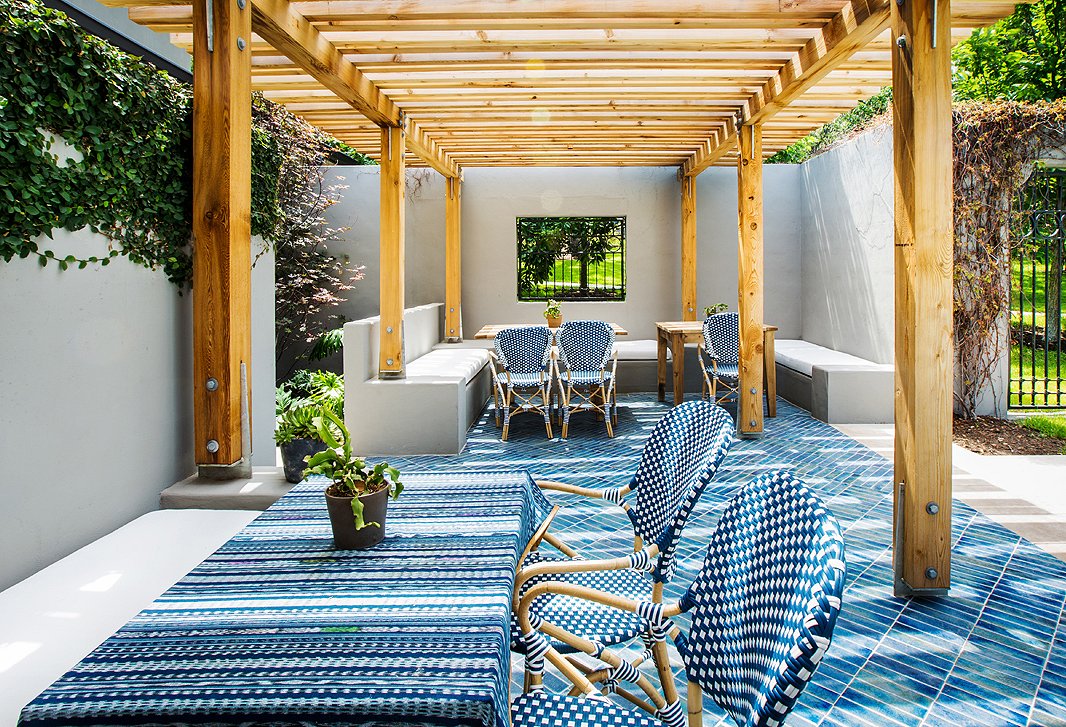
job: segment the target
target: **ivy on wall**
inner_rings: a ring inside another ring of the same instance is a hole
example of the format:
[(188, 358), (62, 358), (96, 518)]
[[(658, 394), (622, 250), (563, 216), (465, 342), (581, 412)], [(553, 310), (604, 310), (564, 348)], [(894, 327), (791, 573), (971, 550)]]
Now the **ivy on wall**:
[[(150, 269), (160, 269), (180, 288), (191, 282), (191, 88), (139, 59), (83, 31), (67, 16), (44, 6), (37, 0), (8, 0), (0, 12), (0, 260), (36, 256), (42, 265), (55, 260), (62, 269), (97, 262), (105, 265), (118, 254)], [(304, 215), (304, 210), (287, 211), (281, 183), (293, 144), (287, 136), (300, 135), (301, 147), (343, 151), (359, 164), (370, 160), (256, 94), (253, 98), (252, 160), (252, 233), (277, 244), (290, 214)], [(78, 230), (87, 227), (111, 239), (111, 253), (102, 259), (58, 254), (39, 243), (55, 229)], [(72, 159), (62, 159), (52, 150), (57, 136), (78, 152)], [(285, 139), (278, 139), (276, 126), (263, 121), (280, 115), (291, 119)]]
[[(76, 230), (86, 226), (113, 240), (112, 256), (121, 254), (144, 266), (162, 268), (170, 280), (180, 284), (190, 279), (189, 216), (190, 89), (167, 75), (81, 30), (71, 19), (32, 0), (9, 0), (0, 21), (0, 258), (37, 256), (42, 265), (56, 259), (62, 269), (74, 263), (82, 267), (97, 259), (58, 255), (38, 245), (37, 239), (57, 228)], [(80, 152), (81, 160), (59, 161), (52, 152), (50, 131)]]

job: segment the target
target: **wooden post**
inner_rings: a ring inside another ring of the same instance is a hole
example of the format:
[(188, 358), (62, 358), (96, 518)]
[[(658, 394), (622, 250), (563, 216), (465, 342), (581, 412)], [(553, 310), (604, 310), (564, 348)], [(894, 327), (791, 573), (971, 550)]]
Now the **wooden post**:
[(404, 213), (405, 181), (405, 141), (402, 127), (383, 127), (381, 131), (380, 190), (380, 323), (379, 378), (401, 378), (405, 377), (403, 319), (405, 298)]
[(681, 206), (681, 264), (682, 320), (687, 321), (698, 320), (697, 309), (697, 243), (696, 220), (696, 179), (694, 175), (680, 175), (682, 197)]
[(458, 342), (462, 340), (461, 295), (461, 192), (462, 181), (460, 177), (446, 177), (446, 240), (445, 263), (446, 272), (445, 289), (445, 339), (449, 342)]
[(763, 272), (763, 230), (762, 125), (745, 125), (738, 129), (738, 199), (739, 225), (738, 284), (739, 336), (739, 382), (738, 429), (741, 434), (759, 434), (763, 429)]
[(194, 51), (192, 232), (194, 253), (193, 286), (193, 384), (195, 456), (201, 475), (222, 478), (240, 477), (250, 470), (243, 425), (250, 427), (249, 405), (251, 304), (250, 289), (251, 122), (251, 10), (229, 0), (203, 0), (193, 3)]
[(952, 317), (952, 288), (953, 238), (950, 1), (905, 0), (902, 5), (892, 4), (894, 38), (901, 39), (893, 50), (895, 208), (895, 445), (894, 590), (897, 595), (945, 594), (950, 585), (952, 393), (953, 388)]

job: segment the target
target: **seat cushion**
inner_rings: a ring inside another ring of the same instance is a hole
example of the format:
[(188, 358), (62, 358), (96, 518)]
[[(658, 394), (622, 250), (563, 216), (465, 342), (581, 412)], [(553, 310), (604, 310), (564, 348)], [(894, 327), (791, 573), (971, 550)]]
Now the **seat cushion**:
[[(542, 379), (541, 375), (536, 373), (529, 373), (511, 374), (509, 379), (506, 373), (501, 372), (497, 375), (497, 379), (501, 385), (507, 386), (508, 380), (512, 386), (521, 387), (538, 387), (542, 385)], [(543, 382), (548, 383), (548, 376), (545, 374)]]
[(450, 381), (460, 380), (466, 383), (473, 379), (489, 361), (488, 351), (472, 348), (463, 348), (445, 349), (433, 350), (407, 364), (406, 373), (407, 379)]
[[(561, 373), (560, 377), (564, 384), (567, 383), (580, 386), (595, 385), (599, 385), (601, 381), (601, 371), (575, 371), (565, 372)], [(602, 373), (602, 381), (609, 383), (613, 373), (609, 370)]]
[(540, 693), (519, 695), (511, 704), (512, 727), (634, 727), (663, 727), (663, 723), (645, 712), (621, 706), (608, 700)]
[[(653, 339), (638, 339), (636, 340), (615, 340), (614, 349), (619, 360), (657, 360), (657, 342)], [(667, 352), (667, 359), (670, 360), (672, 355), (668, 347)]]
[(738, 364), (724, 364), (718, 363), (716, 372), (714, 366), (708, 366), (706, 369), (709, 375), (717, 375), (717, 378), (722, 381), (737, 381), (739, 378)]
[(871, 366), (873, 362), (842, 352), (815, 344), (804, 340), (792, 339), (783, 339), (775, 342), (775, 361), (788, 368), (812, 377), (814, 366), (832, 365)]
[[(530, 607), (531, 612), (577, 636), (600, 642), (605, 645), (619, 644), (634, 638), (646, 629), (646, 621), (635, 614), (574, 597), (550, 594), (536, 599)], [(652, 582), (645, 573), (631, 569), (555, 574), (532, 579), (523, 585), (522, 592), (539, 582), (550, 580), (571, 583), (639, 601), (650, 600), (652, 591)], [(523, 568), (548, 562), (568, 562), (567, 557), (542, 554), (539, 550), (530, 552), (523, 564)], [(517, 645), (519, 633), (516, 621), (512, 618), (512, 646)], [(560, 652), (572, 652), (571, 648), (561, 644), (554, 644)]]

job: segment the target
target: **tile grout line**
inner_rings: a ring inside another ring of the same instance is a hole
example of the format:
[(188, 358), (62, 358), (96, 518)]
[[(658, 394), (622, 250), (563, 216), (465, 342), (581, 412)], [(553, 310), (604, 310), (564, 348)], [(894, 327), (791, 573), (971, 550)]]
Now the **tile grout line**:
[(1040, 679), (1033, 694), (1032, 701), (1027, 719), (1028, 724), (1033, 724), (1033, 713), (1036, 709), (1036, 704), (1047, 673), (1047, 668), (1054, 650), (1054, 644), (1060, 633), (1063, 631), (1064, 619), (1066, 619), (1066, 595), (1065, 593), (1061, 601), (1059, 617), (1055, 630), (1052, 635), (1049, 644), (1048, 650), (1041, 668), (1041, 674)]

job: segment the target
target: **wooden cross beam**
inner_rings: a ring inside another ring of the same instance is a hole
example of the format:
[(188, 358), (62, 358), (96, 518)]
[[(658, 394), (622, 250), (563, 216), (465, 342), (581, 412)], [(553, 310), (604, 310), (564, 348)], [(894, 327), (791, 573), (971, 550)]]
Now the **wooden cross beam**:
[(253, 27), (256, 33), (299, 66), (315, 79), (374, 123), (382, 127), (404, 127), (407, 144), (415, 156), (446, 177), (459, 176), (458, 165), (413, 121), (405, 118), (399, 107), (381, 92), (379, 88), (348, 60), (340, 50), (304, 17), (289, 0), (253, 0)]
[[(750, 96), (742, 110), (743, 124), (761, 124), (823, 80), (827, 75), (887, 28), (890, 22), (890, 0), (852, 0), (832, 18), (818, 35), (811, 39), (758, 91)], [(736, 133), (723, 135), (709, 150), (702, 148), (685, 162), (681, 171), (687, 176), (696, 175), (715, 163), (737, 144)], [(950, 27), (949, 16), (945, 16), (945, 27)]]

